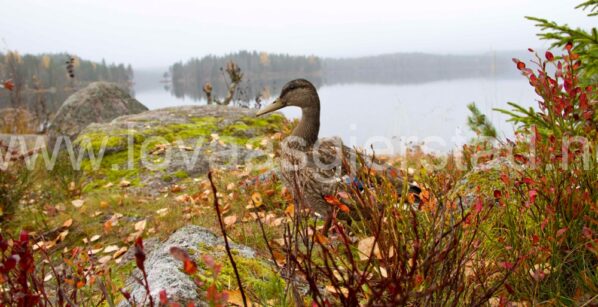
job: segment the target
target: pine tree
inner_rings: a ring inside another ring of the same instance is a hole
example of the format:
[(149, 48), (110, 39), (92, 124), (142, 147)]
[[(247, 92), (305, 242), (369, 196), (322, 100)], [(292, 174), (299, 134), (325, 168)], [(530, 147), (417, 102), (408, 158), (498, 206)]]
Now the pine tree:
[[(541, 32), (537, 34), (541, 39), (553, 41), (551, 47), (562, 47), (571, 42), (574, 47), (573, 51), (578, 55), (583, 64), (584, 70), (582, 74), (583, 80), (580, 80), (585, 84), (596, 84), (598, 81), (598, 32), (595, 27), (588, 31), (578, 28), (573, 28), (565, 24), (561, 25), (553, 21), (541, 18), (526, 16), (527, 19), (536, 22), (536, 26), (540, 28)], [(588, 0), (574, 7), (577, 9), (589, 10), (588, 17), (594, 17), (598, 16), (598, 0)]]

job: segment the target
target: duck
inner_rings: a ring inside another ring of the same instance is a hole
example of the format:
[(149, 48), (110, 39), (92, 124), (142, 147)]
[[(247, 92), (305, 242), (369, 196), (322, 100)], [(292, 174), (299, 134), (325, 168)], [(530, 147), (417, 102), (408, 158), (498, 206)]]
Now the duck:
[(296, 202), (306, 204), (308, 208), (325, 220), (325, 233), (330, 225), (334, 208), (328, 198), (335, 195), (343, 185), (354, 181), (351, 176), (351, 172), (342, 161), (354, 161), (357, 156), (357, 152), (345, 146), (339, 137), (325, 138), (319, 138), (321, 114), (320, 99), (315, 86), (309, 81), (305, 79), (294, 79), (283, 86), (279, 96), (270, 104), (257, 111), (255, 116), (262, 116), (287, 107), (297, 107), (301, 109), (301, 117), (298, 123), (289, 136), (285, 138), (281, 144), (280, 167), (281, 180), (286, 188), (292, 192)]

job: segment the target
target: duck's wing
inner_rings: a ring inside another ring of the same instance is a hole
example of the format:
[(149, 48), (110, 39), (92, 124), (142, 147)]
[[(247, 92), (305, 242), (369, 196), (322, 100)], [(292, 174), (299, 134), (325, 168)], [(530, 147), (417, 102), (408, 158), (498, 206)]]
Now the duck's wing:
[[(325, 176), (338, 184), (359, 183), (355, 171), (361, 167), (367, 167), (378, 178), (384, 177), (386, 180), (390, 180), (401, 192), (403, 187), (404, 179), (400, 170), (374, 157), (363, 152), (359, 152), (344, 145), (340, 138), (322, 138), (314, 146), (313, 154), (321, 163), (313, 167), (319, 169), (320, 175)], [(414, 193), (419, 194), (419, 188), (408, 179), (408, 191)], [(319, 142), (320, 146), (316, 146)]]

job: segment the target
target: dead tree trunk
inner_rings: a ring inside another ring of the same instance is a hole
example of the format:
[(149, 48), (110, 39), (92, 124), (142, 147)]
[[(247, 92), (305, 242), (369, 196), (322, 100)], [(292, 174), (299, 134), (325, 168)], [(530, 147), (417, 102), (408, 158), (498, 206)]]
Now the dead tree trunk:
[(233, 99), (237, 88), (243, 77), (243, 74), (237, 64), (231, 61), (227, 63), (226, 72), (230, 80), (228, 87), (227, 93), (223, 100), (221, 101), (213, 98), (212, 93), (212, 87), (211, 83), (207, 82), (203, 87), (203, 92), (206, 94), (207, 104), (211, 104), (215, 103), (219, 105), (229, 105)]

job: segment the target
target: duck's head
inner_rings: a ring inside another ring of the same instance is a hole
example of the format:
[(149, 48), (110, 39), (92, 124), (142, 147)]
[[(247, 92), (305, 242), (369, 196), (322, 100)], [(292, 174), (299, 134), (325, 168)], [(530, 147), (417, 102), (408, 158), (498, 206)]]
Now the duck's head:
[(259, 110), (255, 115), (258, 116), (273, 112), (288, 106), (292, 106), (299, 107), (304, 110), (307, 109), (314, 109), (319, 111), (320, 105), (318, 95), (316, 89), (311, 82), (304, 79), (295, 79), (285, 84), (282, 89), (279, 97), (271, 104)]

